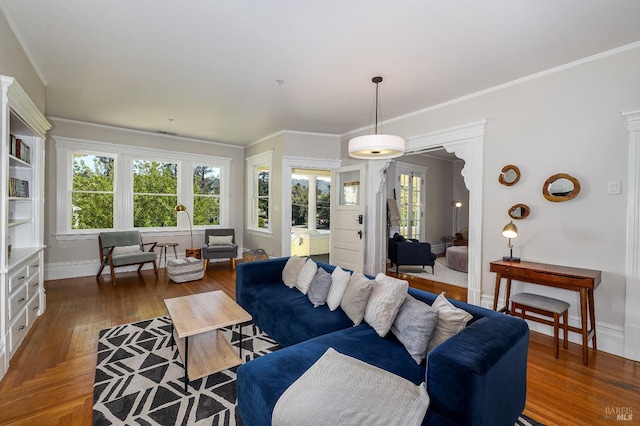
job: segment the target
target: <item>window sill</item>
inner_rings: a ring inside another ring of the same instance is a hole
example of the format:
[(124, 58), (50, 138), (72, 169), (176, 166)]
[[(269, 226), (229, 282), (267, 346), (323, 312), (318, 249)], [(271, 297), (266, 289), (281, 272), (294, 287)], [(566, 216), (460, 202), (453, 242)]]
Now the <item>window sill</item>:
[(273, 232), (269, 230), (253, 229), (247, 229), (247, 232), (252, 235), (269, 238), (272, 238), (273, 234)]
[[(56, 240), (61, 241), (67, 241), (86, 240), (97, 239), (98, 233), (103, 232), (124, 231), (122, 230), (109, 229), (107, 230), (90, 230), (73, 232), (63, 233), (59, 233), (55, 235)], [(156, 228), (152, 229), (141, 229), (139, 228), (131, 230), (138, 230), (143, 238), (148, 237), (171, 235), (181, 235), (190, 236), (191, 234), (189, 230), (173, 228), (168, 228), (160, 229)], [(194, 235), (201, 230), (197, 228), (194, 228)]]

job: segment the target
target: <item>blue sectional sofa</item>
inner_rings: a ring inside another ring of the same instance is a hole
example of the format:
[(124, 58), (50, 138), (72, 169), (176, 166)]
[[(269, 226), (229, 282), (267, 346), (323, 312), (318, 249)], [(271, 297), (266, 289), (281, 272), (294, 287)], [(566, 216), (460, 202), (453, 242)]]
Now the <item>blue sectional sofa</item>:
[[(285, 348), (239, 366), (237, 373), (238, 413), (246, 426), (269, 425), (275, 404), (284, 391), (324, 354), (329, 347), (405, 378), (417, 385), (426, 381), (430, 404), (423, 425), (463, 425), (512, 426), (524, 408), (526, 397), (526, 377), (529, 330), (525, 322), (520, 319), (461, 302), (450, 301), (456, 306), (470, 313), (473, 317), (466, 328), (429, 352), (426, 360), (418, 366), (400, 342), (390, 333), (382, 339), (366, 322), (355, 327), (340, 308), (331, 312), (326, 305), (314, 308), (306, 296), (294, 288), (288, 288), (282, 281), (282, 272), (288, 258), (239, 264), (236, 274), (236, 301), (253, 316), (253, 322)], [(409, 295), (430, 305), (438, 295), (410, 288)], [(332, 272), (335, 266), (317, 263), (328, 272)]]

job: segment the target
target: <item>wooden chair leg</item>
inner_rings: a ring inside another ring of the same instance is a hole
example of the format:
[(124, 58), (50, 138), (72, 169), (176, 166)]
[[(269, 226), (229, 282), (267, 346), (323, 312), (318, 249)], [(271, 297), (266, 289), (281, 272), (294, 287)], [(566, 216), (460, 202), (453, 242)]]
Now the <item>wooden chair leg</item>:
[[(157, 263), (154, 259), (153, 264), (154, 270), (156, 278), (158, 278), (158, 272)], [(165, 262), (166, 260), (166, 254), (165, 256)]]
[(103, 261), (96, 276), (96, 279), (99, 279), (100, 275), (102, 274), (103, 270), (106, 265), (107, 264), (103, 262), (105, 261)]
[(116, 279), (113, 265), (110, 265), (110, 270), (112, 282), (112, 285), (115, 286), (116, 284)]
[(236, 268), (236, 261), (235, 257), (233, 257), (229, 260), (231, 261), (232, 269), (235, 270)]
[(204, 270), (206, 271), (208, 267), (209, 263), (209, 259), (207, 257), (204, 261)]
[(564, 312), (563, 317), (564, 341), (564, 349), (568, 349), (568, 310)]
[(554, 340), (554, 355), (556, 359), (559, 357), (559, 314), (555, 313), (553, 314)]

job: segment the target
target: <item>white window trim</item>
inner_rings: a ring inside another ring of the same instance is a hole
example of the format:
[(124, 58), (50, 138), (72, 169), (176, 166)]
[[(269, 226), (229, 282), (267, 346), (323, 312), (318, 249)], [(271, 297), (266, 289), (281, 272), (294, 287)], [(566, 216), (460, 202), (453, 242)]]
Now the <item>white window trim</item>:
[[(116, 167), (114, 191), (121, 210), (114, 213), (114, 228), (108, 230), (124, 230), (133, 229), (133, 192), (118, 190), (122, 188), (132, 188), (132, 158), (178, 163), (178, 202), (186, 205), (189, 211), (193, 211), (192, 181), (186, 177), (192, 176), (193, 165), (220, 167), (221, 173), (220, 204), (220, 224), (216, 227), (229, 227), (229, 212), (230, 158), (126, 145), (62, 137), (53, 137), (56, 148), (57, 168), (56, 239), (61, 240), (92, 239), (102, 230), (72, 230), (69, 218), (71, 214), (71, 191), (73, 174), (72, 157), (74, 153), (84, 153), (110, 156), (114, 158)], [(139, 228), (140, 232), (149, 235), (160, 235), (168, 233), (189, 232), (188, 219), (178, 216), (178, 226), (162, 228)], [(210, 229), (211, 225), (197, 225), (194, 229)]]
[[(272, 227), (273, 225), (273, 193), (272, 189), (273, 173), (273, 150), (269, 150), (246, 158), (246, 181), (247, 185), (246, 214), (246, 230), (251, 234), (268, 237), (272, 237), (273, 233)], [(269, 167), (269, 210), (268, 214), (270, 225), (269, 229), (257, 228), (254, 220), (257, 214), (253, 200), (256, 194), (257, 188), (255, 176), (257, 169), (265, 166)]]

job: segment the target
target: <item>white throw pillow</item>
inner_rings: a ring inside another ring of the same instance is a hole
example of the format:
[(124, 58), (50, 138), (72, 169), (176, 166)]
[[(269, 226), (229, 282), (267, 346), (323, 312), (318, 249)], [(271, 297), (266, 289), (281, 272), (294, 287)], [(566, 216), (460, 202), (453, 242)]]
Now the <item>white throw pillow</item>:
[(331, 275), (332, 279), (331, 287), (326, 301), (327, 305), (332, 312), (339, 307), (346, 288), (351, 276), (350, 272), (343, 270), (340, 266), (336, 266), (336, 267)]
[(142, 251), (140, 245), (132, 245), (128, 246), (118, 246), (113, 248), (112, 254), (115, 255), (124, 254), (128, 254), (140, 252)]
[(208, 245), (232, 245), (233, 243), (233, 236), (231, 235), (216, 236), (210, 235), (209, 238)]
[(447, 300), (444, 292), (439, 295), (431, 306), (438, 310), (438, 322), (433, 336), (429, 343), (428, 351), (430, 351), (438, 345), (459, 332), (465, 328), (467, 323), (473, 318), (472, 315), (462, 309), (456, 307)]
[(379, 336), (384, 337), (389, 331), (407, 294), (408, 288), (408, 281), (398, 279), (387, 276), (380, 272), (375, 278), (371, 294), (367, 303), (364, 319), (377, 333)]
[(297, 277), (295, 286), (301, 292), (306, 295), (308, 291), (310, 285), (317, 272), (318, 267), (316, 263), (312, 259), (308, 259), (303, 266), (300, 271)]
[(283, 270), (282, 275), (282, 280), (289, 288), (293, 288), (296, 284), (297, 277), (300, 271), (304, 265), (306, 261), (306, 257), (291, 256), (288, 260)]

